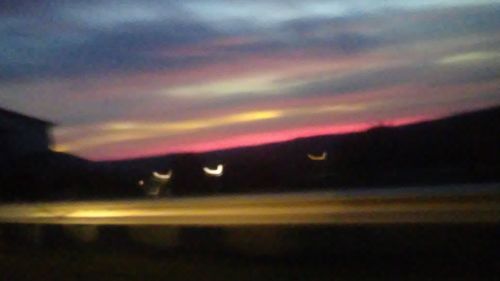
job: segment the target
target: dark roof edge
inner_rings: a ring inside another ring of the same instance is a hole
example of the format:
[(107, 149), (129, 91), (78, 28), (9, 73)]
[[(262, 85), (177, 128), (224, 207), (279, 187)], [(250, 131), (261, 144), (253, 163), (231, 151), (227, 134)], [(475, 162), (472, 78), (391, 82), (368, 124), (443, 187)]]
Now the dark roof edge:
[(16, 118), (19, 118), (42, 124), (46, 126), (55, 126), (55, 123), (37, 118), (13, 111), (4, 108), (0, 108), (0, 115), (2, 114), (12, 116)]

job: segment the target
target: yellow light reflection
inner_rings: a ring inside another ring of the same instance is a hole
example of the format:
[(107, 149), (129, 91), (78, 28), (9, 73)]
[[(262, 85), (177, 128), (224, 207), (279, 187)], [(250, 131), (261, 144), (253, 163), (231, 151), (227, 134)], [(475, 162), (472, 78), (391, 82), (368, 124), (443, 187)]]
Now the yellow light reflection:
[(128, 141), (144, 139), (153, 137), (166, 136), (182, 133), (194, 130), (205, 129), (222, 126), (226, 126), (241, 123), (261, 121), (280, 117), (284, 113), (279, 110), (267, 110), (263, 111), (252, 111), (235, 114), (219, 117), (173, 122), (117, 122), (102, 124), (95, 129), (102, 132), (97, 135), (55, 145), (52, 150), (60, 152), (75, 151), (91, 147)]
[(150, 133), (148, 134), (141, 132), (131, 132), (127, 131), (121, 132), (115, 132), (111, 131), (103, 134), (95, 135), (60, 144), (56, 144), (53, 148), (54, 151), (61, 152), (76, 151), (90, 147), (95, 147), (103, 145), (115, 143), (119, 143), (124, 141), (128, 141), (144, 139), (154, 135)]
[(210, 196), (206, 197), (173, 198), (154, 200), (121, 200), (41, 203), (0, 205), (0, 222), (23, 223), (94, 224), (120, 224), (189, 225), (286, 224), (297, 223), (301, 224), (324, 223), (332, 224), (345, 223), (434, 223), (438, 222), (455, 223), (459, 222), (464, 223), (478, 222), (497, 223), (499, 218), (499, 198), (496, 185), (488, 185), (488, 187), (476, 189), (469, 186), (451, 190), (438, 190), (430, 188), (414, 189), (402, 189), (397, 192), (389, 189), (361, 192), (342, 192), (336, 191), (241, 195)]
[(288, 118), (307, 115), (342, 113), (349, 113), (366, 109), (367, 105), (361, 104), (342, 104), (338, 105), (332, 105), (301, 107), (282, 109), (274, 109), (254, 111), (250, 111), (209, 118), (201, 118), (169, 122), (114, 122), (101, 124), (90, 129), (84, 128), (91, 131), (87, 137), (60, 143), (53, 147), (53, 150), (61, 152), (76, 151), (99, 146), (130, 141), (162, 137), (166, 137), (179, 134), (188, 133), (193, 131), (253, 122), (256, 122), (288, 117)]
[(222, 126), (232, 125), (234, 124), (259, 121), (277, 118), (283, 115), (283, 112), (280, 110), (268, 110), (264, 111), (253, 111), (229, 115), (220, 117), (200, 119), (184, 121), (174, 123), (158, 124), (155, 129), (177, 131), (185, 131), (199, 129), (204, 129)]

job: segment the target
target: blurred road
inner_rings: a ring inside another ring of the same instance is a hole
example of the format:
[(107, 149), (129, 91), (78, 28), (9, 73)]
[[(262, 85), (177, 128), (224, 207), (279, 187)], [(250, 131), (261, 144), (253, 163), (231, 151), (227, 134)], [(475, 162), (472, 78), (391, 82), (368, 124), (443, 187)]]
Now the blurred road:
[(181, 198), (171, 198), (138, 200), (67, 202), (12, 204), (0, 205), (0, 222), (17, 223), (68, 224), (149, 225), (236, 225), (331, 224), (375, 224), (412, 223), (500, 223), (500, 183), (488, 185), (468, 185), (437, 187), (420, 187), (392, 189), (379, 189), (348, 191), (308, 192), (279, 194), (233, 195)]

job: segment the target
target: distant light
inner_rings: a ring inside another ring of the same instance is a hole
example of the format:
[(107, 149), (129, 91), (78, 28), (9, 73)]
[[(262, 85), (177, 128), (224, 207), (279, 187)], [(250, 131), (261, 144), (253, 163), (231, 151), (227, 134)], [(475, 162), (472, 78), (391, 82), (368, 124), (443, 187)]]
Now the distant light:
[(153, 172), (153, 176), (158, 179), (161, 180), (169, 180), (171, 178), (172, 174), (172, 170), (170, 170), (166, 173), (168, 174), (162, 174), (155, 171)]
[(139, 180), (138, 183), (138, 185), (142, 187), (143, 185), (144, 187), (144, 181), (143, 180)]
[(212, 169), (208, 167), (203, 167), (203, 171), (204, 171), (206, 175), (215, 177), (219, 177), (223, 175), (223, 168), (224, 168), (222, 164), (218, 164), (220, 165), (217, 165), (216, 169)]
[(321, 155), (319, 155), (307, 154), (308, 158), (313, 161), (323, 161), (327, 159), (327, 152), (324, 151)]

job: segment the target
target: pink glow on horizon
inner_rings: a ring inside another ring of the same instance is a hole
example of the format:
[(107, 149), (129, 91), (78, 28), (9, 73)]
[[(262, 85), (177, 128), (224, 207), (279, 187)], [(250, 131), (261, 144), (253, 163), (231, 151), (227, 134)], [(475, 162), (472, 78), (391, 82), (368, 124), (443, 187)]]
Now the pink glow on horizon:
[[(374, 123), (365, 123), (325, 126), (319, 126), (291, 129), (273, 132), (246, 134), (233, 137), (229, 137), (218, 140), (184, 144), (182, 145), (175, 145), (167, 144), (150, 147), (138, 150), (116, 151), (110, 154), (105, 158), (89, 157), (94, 160), (115, 160), (146, 157), (178, 153), (200, 153), (221, 150), (254, 146), (288, 141), (301, 138), (361, 132), (374, 127)], [(414, 116), (396, 119), (381, 123), (384, 125), (393, 127), (411, 124), (433, 119), (431, 116)], [(122, 156), (127, 154), (127, 158)]]

